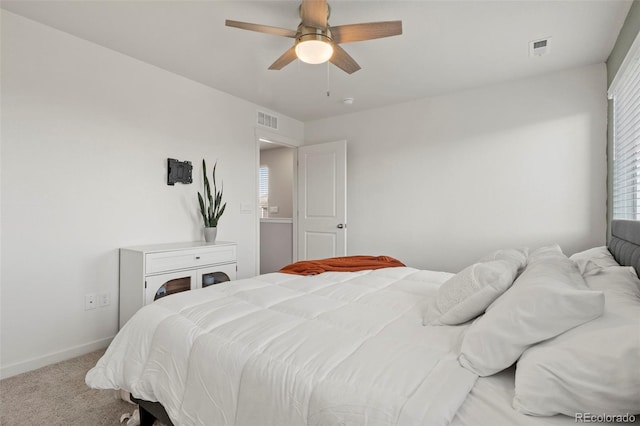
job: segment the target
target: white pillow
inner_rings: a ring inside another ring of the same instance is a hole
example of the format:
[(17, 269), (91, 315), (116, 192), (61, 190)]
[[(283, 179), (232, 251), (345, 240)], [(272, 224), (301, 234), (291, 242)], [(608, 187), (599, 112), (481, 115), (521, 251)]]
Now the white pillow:
[(512, 365), (528, 347), (562, 333), (569, 329), (600, 316), (603, 310), (604, 297), (602, 292), (589, 290), (577, 269), (576, 265), (563, 254), (558, 246), (540, 248), (530, 255), (525, 269), (508, 290), (486, 309), (486, 313), (471, 325), (464, 336), (459, 357), (459, 361), (462, 366), (481, 376), (492, 375)]
[(512, 261), (502, 260), (495, 260), (486, 262), (473, 264), (452, 277), (441, 286), (423, 316), (423, 325), (454, 325), (466, 322), (483, 313), (488, 306), (511, 286), (516, 276), (518, 269), (518, 265)]
[(640, 414), (640, 283), (633, 268), (616, 266), (602, 269), (597, 275), (587, 276), (586, 281), (591, 288), (605, 291), (604, 314), (600, 317), (526, 350), (517, 364), (513, 405), (516, 410), (524, 414), (549, 416), (559, 413), (572, 416), (576, 413), (604, 413), (612, 415)]
[(577, 264), (578, 268), (583, 275), (597, 273), (600, 269), (619, 265), (606, 246), (600, 246), (576, 253), (569, 257), (573, 261)]
[(495, 260), (505, 260), (514, 262), (517, 266), (520, 271), (526, 266), (529, 249), (525, 248), (518, 249), (512, 248), (510, 249), (500, 249), (493, 252), (481, 258), (478, 262), (485, 262)]

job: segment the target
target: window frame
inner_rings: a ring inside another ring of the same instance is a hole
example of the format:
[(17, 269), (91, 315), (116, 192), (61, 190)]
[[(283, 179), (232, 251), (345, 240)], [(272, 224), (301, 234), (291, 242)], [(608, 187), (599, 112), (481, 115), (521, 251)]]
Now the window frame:
[(612, 156), (613, 156), (611, 177), (612, 181), (611, 188), (612, 192), (611, 217), (615, 220), (640, 220), (640, 32), (627, 54), (608, 90), (608, 97), (612, 102)]

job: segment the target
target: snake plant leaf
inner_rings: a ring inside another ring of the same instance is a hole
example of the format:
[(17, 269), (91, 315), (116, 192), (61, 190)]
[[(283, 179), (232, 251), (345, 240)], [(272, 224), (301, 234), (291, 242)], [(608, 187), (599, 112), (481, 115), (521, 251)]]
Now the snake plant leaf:
[(208, 223), (208, 218), (205, 212), (205, 208), (203, 198), (199, 191), (198, 193), (198, 199), (200, 207), (200, 210), (205, 226), (209, 226)]
[(206, 193), (208, 200), (210, 204), (214, 204), (213, 203), (211, 192), (211, 189), (210, 184), (208, 179), (205, 174), (204, 179), (205, 193)]
[(212, 174), (214, 187), (214, 194), (217, 194), (216, 177), (216, 175), (217, 161), (214, 165)]
[(216, 216), (216, 221), (221, 217), (226, 207), (227, 203), (225, 202)]

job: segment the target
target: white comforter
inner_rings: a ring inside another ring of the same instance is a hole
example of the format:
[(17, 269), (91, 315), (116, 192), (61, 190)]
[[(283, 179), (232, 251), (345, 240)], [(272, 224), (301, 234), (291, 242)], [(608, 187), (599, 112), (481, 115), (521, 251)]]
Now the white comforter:
[(86, 376), (86, 383), (93, 388), (127, 390), (141, 399), (161, 402), (176, 425), (445, 425), (449, 423), (475, 382), (476, 376), (459, 365), (456, 359), (464, 327), (425, 327), (421, 325), (421, 308), (451, 274), (403, 267), (348, 273), (328, 273), (307, 277), (276, 273), (217, 285), (163, 298), (141, 309), (122, 329), (98, 363)]

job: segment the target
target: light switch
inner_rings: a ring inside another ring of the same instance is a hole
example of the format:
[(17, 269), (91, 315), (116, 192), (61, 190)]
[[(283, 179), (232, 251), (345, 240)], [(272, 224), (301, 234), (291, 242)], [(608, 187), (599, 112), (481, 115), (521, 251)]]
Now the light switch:
[(248, 214), (252, 213), (252, 204), (250, 203), (248, 203), (244, 202), (246, 203), (241, 203), (240, 208), (240, 213), (244, 214)]

